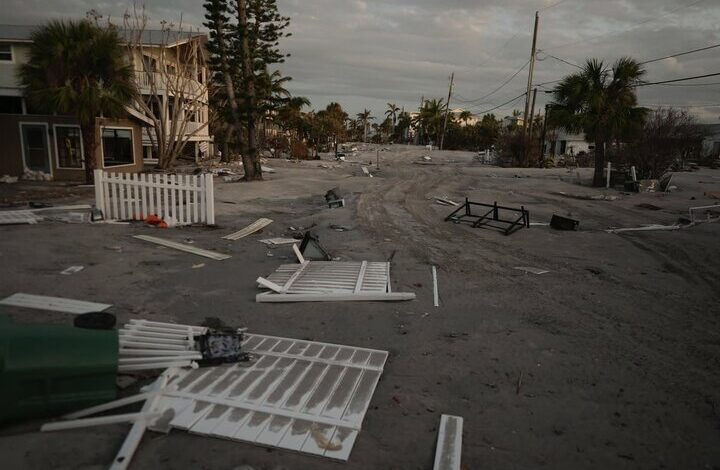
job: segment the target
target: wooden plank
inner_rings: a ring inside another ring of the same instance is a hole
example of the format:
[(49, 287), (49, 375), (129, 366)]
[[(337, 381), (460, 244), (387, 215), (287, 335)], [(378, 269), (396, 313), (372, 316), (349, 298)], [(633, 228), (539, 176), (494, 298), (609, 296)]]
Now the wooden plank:
[(439, 307), (439, 297), (437, 279), (437, 271), (436, 266), (432, 266), (433, 288), (433, 293), (434, 305), (435, 307)]
[(80, 314), (94, 312), (101, 312), (111, 307), (113, 305), (82, 301), (64, 298), (17, 293), (4, 299), (0, 300), (0, 304), (5, 305), (28, 308), (55, 311), (76, 314)]
[(192, 222), (194, 223), (203, 222), (198, 219), (198, 195), (199, 197), (198, 190), (198, 182), (201, 177), (196, 175), (192, 177), (193, 189), (191, 193), (192, 205)]
[(354, 293), (356, 294), (360, 292), (367, 267), (367, 261), (362, 261), (359, 274), (358, 274), (356, 283), (355, 284)]
[(16, 211), (6, 211), (0, 212), (0, 225), (25, 224), (35, 224), (43, 218), (36, 215), (32, 212), (27, 210), (18, 210)]
[(171, 197), (169, 209), (171, 212), (171, 217), (175, 219), (175, 224), (179, 223), (178, 210), (176, 198), (176, 194), (177, 190), (176, 185), (176, 175), (172, 174), (174, 175), (170, 175), (170, 181), (171, 187), (170, 191)]
[(248, 226), (238, 231), (228, 235), (221, 237), (224, 239), (233, 240), (237, 240), (243, 238), (260, 230), (273, 222), (273, 220), (265, 218), (261, 218)]
[(207, 174), (206, 177), (207, 181), (206, 188), (207, 214), (207, 218), (205, 223), (209, 225), (215, 225), (214, 199), (214, 189), (213, 174)]
[(433, 470), (460, 470), (461, 466), (462, 432), (463, 426), (463, 417), (442, 414), (441, 418), (435, 455)]
[(206, 222), (207, 218), (206, 217), (206, 200), (205, 202), (206, 194), (206, 185), (205, 183), (206, 179), (203, 174), (199, 178), (200, 187), (199, 198), (198, 205), (199, 203), (200, 219), (202, 222)]
[(135, 235), (132, 237), (142, 240), (178, 250), (209, 258), (216, 260), (224, 260), (230, 258), (232, 256), (208, 250), (206, 250), (189, 245), (146, 235)]

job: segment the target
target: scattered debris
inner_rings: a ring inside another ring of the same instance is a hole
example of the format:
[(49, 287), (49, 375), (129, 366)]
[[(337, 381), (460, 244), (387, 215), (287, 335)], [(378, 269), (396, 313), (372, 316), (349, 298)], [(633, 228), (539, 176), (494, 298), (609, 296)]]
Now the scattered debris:
[(641, 179), (639, 182), (639, 191), (642, 192), (655, 192), (658, 186), (658, 180), (656, 179)]
[(369, 168), (366, 166), (361, 166), (361, 169), (364, 175), (372, 178), (373, 176), (371, 172), (370, 174)]
[(672, 180), (673, 176), (673, 173), (669, 173), (668, 175), (663, 176), (663, 178), (659, 181), (658, 186), (659, 186), (659, 190), (663, 192), (670, 192), (671, 188), (670, 184)]
[(75, 266), (71, 266), (60, 272), (60, 274), (65, 275), (70, 275), (78, 272), (83, 270), (85, 266), (79, 265), (73, 265)]
[(720, 192), (705, 192), (704, 195), (706, 197), (713, 199), (720, 199)]
[(436, 266), (432, 266), (433, 288), (433, 293), (434, 305), (435, 307), (439, 307), (439, 295), (438, 290), (437, 275), (437, 271)]
[[(457, 223), (463, 222), (466, 217), (474, 228), (486, 226), (501, 229), (506, 236), (521, 228), (525, 227), (529, 228), (529, 212), (522, 205), (520, 209), (500, 206), (495, 201), (492, 205), (481, 203), (472, 202), (465, 198), (465, 203), (445, 218), (445, 221), (453, 221)], [(520, 216), (514, 220), (508, 220), (500, 219), (499, 214), (500, 210), (520, 213)], [(472, 214), (472, 206), (477, 206), (491, 209), (482, 215)], [(495, 223), (508, 224), (507, 227), (493, 224)], [(464, 209), (464, 213), (457, 215), (456, 214)]]
[[(694, 207), (689, 208), (690, 221), (693, 223), (701, 221), (696, 215), (696, 211), (703, 211), (707, 218), (703, 221), (715, 221), (720, 215), (717, 213), (713, 213), (713, 211), (720, 211), (720, 204), (716, 204), (714, 205)], [(715, 215), (715, 218), (710, 216)]]
[(107, 304), (89, 302), (64, 298), (18, 293), (16, 293), (0, 301), (0, 304), (4, 305), (68, 313), (79, 314), (104, 311), (113, 305)]
[(529, 224), (532, 228), (532, 226), (550, 226), (550, 223), (540, 222), (532, 222)]
[(170, 248), (217, 260), (222, 260), (230, 258), (232, 256), (224, 254), (195, 247), (185, 244), (146, 235), (135, 235), (132, 237), (138, 239)]
[(664, 231), (677, 230), (681, 228), (681, 225), (668, 225), (650, 224), (645, 226), (630, 228), (624, 228), (612, 229), (604, 230), (608, 233), (621, 233), (625, 232), (646, 231)]
[(271, 247), (275, 247), (297, 243), (298, 240), (294, 238), (272, 238), (268, 239), (259, 240), (259, 242)]
[(340, 207), (344, 207), (345, 203), (343, 198), (340, 198), (337, 194), (334, 189), (330, 189), (332, 190), (327, 191), (325, 195), (325, 199), (327, 203), (329, 208)]
[(635, 207), (654, 211), (661, 210), (662, 210), (662, 207), (647, 203), (643, 203), (639, 204), (636, 204)]
[(437, 203), (438, 203), (442, 205), (453, 206), (458, 206), (459, 204), (451, 200), (447, 199), (443, 197), (435, 197), (436, 204)]
[(329, 227), (336, 231), (341, 232), (354, 230), (353, 229), (352, 227), (345, 226), (343, 225), (331, 224)]
[(542, 268), (528, 267), (514, 267), (513, 269), (522, 271), (533, 274), (539, 275), (544, 274), (550, 272), (549, 270), (541, 269)]
[(263, 173), (267, 173), (269, 174), (276, 173), (276, 170), (272, 168), (264, 166), (261, 166), (261, 169)]
[(579, 221), (565, 217), (554, 214), (551, 219), (550, 227), (557, 230), (577, 230), (579, 226)]
[(299, 248), (300, 253), (302, 254), (303, 258), (313, 261), (330, 261), (333, 259), (322, 246), (319, 241), (318, 236), (308, 230), (304, 235), (303, 239)]
[(42, 217), (37, 215), (33, 212), (28, 210), (18, 210), (16, 211), (4, 211), (0, 212), (0, 225), (29, 224), (35, 224), (44, 219)]
[(203, 267), (207, 264), (204, 263), (201, 263), (197, 264), (193, 264), (192, 267), (194, 269), (202, 268)]
[(294, 302), (343, 301), (390, 301), (411, 300), (415, 298), (415, 293), (392, 293), (389, 279), (390, 263), (384, 262), (357, 262), (311, 261), (305, 260), (296, 245), (292, 245), (301, 264), (283, 264), (267, 278), (257, 277), (258, 286), (271, 290), (256, 295), (256, 302)]
[(553, 193), (561, 196), (575, 199), (586, 200), (597, 200), (614, 201), (618, 199), (618, 196), (601, 194), (595, 195), (584, 195), (572, 194), (560, 191), (560, 192)]
[(0, 183), (4, 183), (8, 184), (17, 183), (18, 181), (18, 177), (14, 177), (9, 175), (3, 175), (0, 179)]
[(462, 440), (463, 428), (463, 417), (448, 415), (442, 414), (438, 433), (433, 470), (461, 470), (461, 465)]
[(256, 232), (271, 224), (273, 220), (266, 218), (261, 218), (248, 226), (236, 232), (222, 237), (223, 239), (232, 240), (237, 240), (243, 238)]

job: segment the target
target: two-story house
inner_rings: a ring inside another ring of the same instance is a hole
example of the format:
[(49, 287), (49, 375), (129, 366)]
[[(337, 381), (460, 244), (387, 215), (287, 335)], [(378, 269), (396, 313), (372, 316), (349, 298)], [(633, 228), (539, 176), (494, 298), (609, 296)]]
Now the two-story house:
[[(30, 179), (59, 180), (80, 180), (84, 179), (85, 157), (80, 128), (74, 116), (49, 115), (36, 111), (24, 97), (18, 81), (19, 66), (28, 60), (32, 31), (38, 26), (12, 25), (0, 25), (0, 136), (2, 136), (3, 150), (0, 154), (0, 175), (20, 176)], [(157, 142), (153, 137), (152, 122), (136, 103), (127, 107), (127, 115), (121, 118), (111, 119), (97, 116), (96, 129), (98, 146), (96, 168), (127, 172), (142, 171), (145, 164), (155, 162), (156, 156), (153, 146)], [(142, 64), (138, 48), (128, 48), (128, 61), (135, 68), (139, 99), (147, 100), (151, 93), (162, 96), (167, 106), (181, 106), (181, 119), (188, 121), (182, 126), (188, 142), (184, 152), (195, 158), (212, 153), (212, 137), (207, 126), (208, 115), (207, 94), (189, 111), (184, 103), (176, 103), (173, 92), (162, 79), (153, 79)], [(172, 57), (184, 57), (167, 51), (179, 47), (186, 47), (190, 41), (200, 41), (203, 46), (208, 37), (200, 33), (187, 34), (171, 42), (159, 31), (144, 31), (142, 36), (143, 50), (146, 61), (165, 52)], [(199, 86), (209, 78), (205, 66), (194, 68), (192, 80), (183, 80), (184, 86)], [(148, 85), (151, 79), (153, 86), (151, 90)]]

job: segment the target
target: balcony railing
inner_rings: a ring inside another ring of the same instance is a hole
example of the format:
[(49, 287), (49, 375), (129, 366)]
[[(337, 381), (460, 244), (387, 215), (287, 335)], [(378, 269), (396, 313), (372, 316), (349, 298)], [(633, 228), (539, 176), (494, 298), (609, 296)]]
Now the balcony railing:
[(136, 71), (135, 76), (136, 83), (141, 92), (146, 94), (155, 92), (165, 94), (174, 95), (183, 92), (186, 96), (193, 97), (201, 94), (206, 96), (207, 92), (206, 86), (193, 78), (178, 76), (168, 73)]

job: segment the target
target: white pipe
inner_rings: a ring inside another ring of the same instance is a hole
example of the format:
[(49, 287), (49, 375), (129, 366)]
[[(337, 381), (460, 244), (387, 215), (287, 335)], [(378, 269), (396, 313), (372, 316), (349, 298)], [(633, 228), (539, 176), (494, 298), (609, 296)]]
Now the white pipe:
[(189, 350), (189, 345), (175, 345), (159, 344), (147, 342), (136, 340), (136, 338), (132, 338), (129, 340), (125, 340), (122, 336), (119, 340), (119, 345), (122, 347), (130, 347), (143, 348), (163, 350), (170, 350), (185, 351)]
[(434, 305), (435, 307), (439, 307), (439, 297), (437, 279), (437, 271), (435, 266), (432, 266), (433, 285)]
[(41, 426), (41, 431), (44, 432), (90, 427), (109, 424), (132, 422), (142, 418), (158, 418), (162, 413), (141, 413), (132, 413), (108, 416), (104, 416), (98, 417), (73, 420), (51, 423), (47, 423)]
[(141, 401), (145, 400), (152, 396), (155, 392), (146, 392), (105, 403), (68, 414), (63, 416), (64, 419), (77, 419), (124, 406)]
[(189, 350), (174, 350), (152, 349), (128, 349), (122, 348), (119, 350), (120, 356), (180, 356), (193, 353), (193, 351)]
[(606, 188), (608, 189), (610, 188), (611, 174), (611, 162), (608, 162), (607, 169), (607, 177)]
[(182, 356), (163, 356), (159, 357), (155, 356), (149, 357), (128, 357), (124, 358), (122, 357), (118, 359), (118, 363), (121, 365), (142, 364), (163, 362), (184, 361), (190, 361), (200, 359), (202, 359), (202, 354), (198, 353), (194, 354), (189, 354)]
[(175, 361), (171, 362), (164, 362), (141, 364), (136, 364), (118, 365), (118, 372), (126, 372), (133, 371), (146, 370), (163, 369), (171, 367), (189, 367), (194, 369), (198, 367), (197, 363), (192, 361)]
[(637, 182), (637, 178), (635, 166), (631, 166), (631, 174), (632, 180), (633, 182)]

